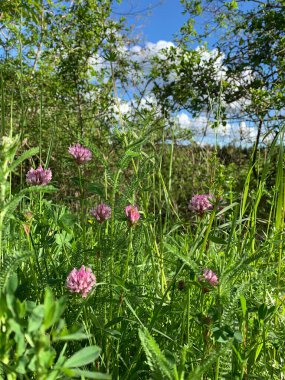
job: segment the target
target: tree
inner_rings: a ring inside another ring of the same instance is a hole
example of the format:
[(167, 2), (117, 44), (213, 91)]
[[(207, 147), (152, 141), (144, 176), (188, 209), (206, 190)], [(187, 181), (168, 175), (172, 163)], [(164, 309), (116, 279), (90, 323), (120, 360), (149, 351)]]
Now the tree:
[[(189, 19), (182, 28), (178, 48), (172, 50), (166, 62), (158, 62), (153, 72), (154, 80), (166, 79), (172, 70), (175, 74), (173, 80), (165, 82), (162, 86), (156, 85), (156, 94), (165, 105), (178, 109), (185, 108), (194, 115), (200, 112), (211, 111), (218, 120), (237, 119), (253, 122), (258, 128), (257, 138), (258, 142), (262, 131), (278, 131), (283, 123), (285, 115), (284, 110), (285, 99), (284, 95), (285, 81), (284, 73), (285, 55), (285, 4), (283, 0), (254, 1), (196, 0), (182, 0)], [(212, 52), (207, 51), (203, 48), (191, 49), (192, 43), (198, 41), (202, 43), (210, 37), (215, 39)], [(198, 24), (206, 26), (198, 33), (194, 28), (196, 20), (204, 20)]]
[[(6, 114), (8, 121), (13, 96), (13, 113), (14, 127), (22, 132), (23, 137), (29, 137), (32, 142), (38, 140), (38, 129), (39, 123), (48, 126), (56, 124), (61, 126), (57, 131), (58, 137), (65, 136), (74, 140), (81, 137), (91, 128), (98, 125), (98, 117), (108, 131), (98, 130), (97, 138), (104, 139), (103, 135), (110, 130), (105, 121), (107, 109), (113, 101), (109, 98), (113, 88), (111, 81), (102, 82), (100, 77), (96, 77), (96, 72), (92, 71), (91, 59), (96, 55), (104, 54), (109, 51), (110, 44), (114, 43), (113, 36), (124, 28), (123, 23), (114, 21), (110, 19), (112, 0), (82, 0), (74, 2), (44, 0), (40, 1), (26, 0), (22, 2), (9, 2), (0, 6), (0, 52), (2, 59), (0, 63), (0, 67), (5, 104), (1, 104), (3, 109), (2, 114)], [(49, 142), (50, 128), (43, 128), (43, 140)]]

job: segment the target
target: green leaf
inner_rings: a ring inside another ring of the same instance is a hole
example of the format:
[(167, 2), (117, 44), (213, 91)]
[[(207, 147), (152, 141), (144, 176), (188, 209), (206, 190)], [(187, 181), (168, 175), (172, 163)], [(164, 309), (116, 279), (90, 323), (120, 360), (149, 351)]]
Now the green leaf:
[(104, 186), (98, 183), (89, 183), (87, 184), (86, 185), (86, 189), (88, 192), (96, 194), (103, 198), (104, 198), (105, 195), (104, 190)]
[[(26, 367), (28, 363), (29, 359), (27, 357), (21, 356), (23, 357), (20, 357), (17, 364), (16, 371), (19, 375), (20, 374), (24, 375), (26, 372)], [(0, 374), (1, 376), (1, 372)]]
[(59, 372), (58, 370), (54, 370), (51, 372), (49, 372), (49, 374), (46, 379), (47, 380), (55, 380), (59, 378), (58, 376)]
[[(68, 238), (68, 243), (71, 239), (74, 231), (73, 232), (74, 227), (77, 222), (77, 218), (74, 214), (68, 213), (64, 213), (58, 222), (59, 226), (64, 229), (67, 234), (58, 233), (55, 235), (57, 244), (61, 245), (65, 244), (65, 243)], [(64, 242), (63, 240), (64, 237)]]
[(28, 158), (35, 155), (39, 152), (39, 148), (37, 147), (38, 148), (33, 148), (28, 150), (25, 152), (19, 157), (9, 166), (9, 170), (10, 172), (14, 170), (19, 164)]
[(240, 294), (240, 300), (241, 306), (243, 317), (245, 317), (246, 313), (247, 306), (246, 305), (246, 300), (243, 294)]
[(222, 208), (221, 211), (219, 211), (216, 215), (217, 217), (223, 214), (227, 211), (234, 208), (236, 206), (240, 204), (237, 202), (233, 202), (233, 203), (227, 206)]
[(260, 320), (264, 320), (266, 316), (267, 312), (268, 309), (266, 303), (265, 305), (264, 303), (260, 305), (258, 309), (258, 316)]
[(100, 380), (111, 380), (111, 376), (110, 375), (98, 372), (94, 372), (83, 370), (81, 370), (77, 369), (73, 371), (74, 375), (72, 376), (81, 377), (83, 376), (85, 378)]
[(226, 241), (221, 238), (214, 235), (210, 233), (209, 236), (209, 240), (217, 244), (226, 245), (227, 243)]
[(56, 354), (55, 350), (51, 349), (49, 350), (42, 350), (39, 356), (38, 357), (38, 362), (41, 368), (51, 368), (53, 364)]
[(15, 296), (14, 294), (17, 288), (18, 283), (17, 276), (14, 272), (8, 279), (7, 281), (6, 290), (7, 290), (6, 295), (6, 301), (7, 307), (10, 311), (14, 317), (16, 317), (15, 304)]
[(10, 199), (5, 205), (1, 213), (4, 217), (8, 214), (12, 214), (24, 196), (28, 193), (40, 192), (45, 193), (51, 193), (57, 191), (57, 189), (50, 185), (46, 186), (32, 186), (28, 188), (22, 189), (19, 193), (12, 197)]
[(6, 287), (7, 293), (8, 294), (14, 294), (15, 290), (16, 291), (18, 284), (17, 274), (15, 273), (14, 273), (8, 278)]
[(263, 347), (263, 343), (260, 343), (256, 348), (255, 356), (254, 360), (256, 363), (256, 359), (257, 360), (260, 353)]
[(133, 157), (140, 157), (141, 155), (141, 153), (132, 151), (131, 150), (127, 150), (125, 153), (126, 156)]
[(81, 331), (77, 331), (77, 332), (70, 334), (63, 335), (58, 337), (54, 338), (55, 341), (67, 341), (80, 340), (87, 339), (91, 336), (87, 334), (86, 334)]
[(24, 353), (25, 349), (25, 344), (24, 333), (22, 332), (22, 328), (20, 324), (18, 323), (13, 319), (9, 319), (8, 322), (9, 325), (11, 330), (15, 333), (14, 340), (17, 344), (17, 351), (16, 349), (17, 354), (19, 357)]
[(232, 338), (234, 334), (230, 327), (227, 325), (219, 327), (214, 327), (212, 330), (213, 335), (216, 341), (220, 343), (226, 343)]
[(41, 326), (44, 316), (44, 306), (42, 305), (38, 305), (33, 311), (30, 317), (29, 316), (28, 328), (28, 332), (33, 332), (39, 329)]
[(64, 367), (69, 368), (79, 367), (93, 362), (99, 357), (101, 350), (98, 346), (90, 346), (82, 349), (76, 353), (72, 356), (65, 362)]
[(58, 300), (55, 301), (55, 306), (53, 318), (53, 324), (59, 321), (65, 309), (66, 303), (64, 298), (63, 297)]
[(146, 355), (148, 364), (154, 373), (158, 374), (163, 379), (168, 379), (173, 380), (173, 364), (168, 361), (161, 351), (158, 345), (155, 340), (150, 334), (146, 328), (143, 330), (139, 329), (139, 336), (141, 343)]
[(76, 224), (77, 218), (74, 214), (68, 213), (64, 213), (59, 220), (60, 225), (64, 228), (67, 227), (72, 227), (73, 229), (75, 222)]
[(55, 320), (54, 318), (55, 314), (55, 303), (53, 295), (50, 289), (48, 288), (47, 288), (45, 293), (44, 304), (44, 325), (45, 329), (47, 329), (51, 326), (52, 326)]
[(32, 372), (36, 371), (37, 365), (37, 359), (36, 355), (34, 355), (28, 365), (28, 368), (32, 371), (34, 371)]
[(235, 331), (234, 335), (234, 339), (239, 343), (241, 343), (243, 341), (242, 336), (242, 335), (239, 331)]
[(61, 233), (59, 233), (55, 234), (55, 242), (60, 246), (69, 245), (70, 247), (70, 241), (71, 241), (73, 236), (68, 232), (72, 232), (71, 230), (69, 231), (64, 231)]
[(46, 330), (48, 329), (57, 322), (58, 322), (65, 308), (65, 302), (64, 298), (60, 298), (59, 300), (55, 300), (51, 291), (48, 287), (45, 293), (44, 306), (44, 326)]
[(20, 191), (22, 192), (19, 193), (23, 192), (24, 194), (29, 193), (34, 193), (34, 192), (38, 193), (42, 192), (43, 193), (53, 193), (59, 190), (52, 185), (48, 185), (44, 186), (39, 185), (37, 186), (31, 186)]

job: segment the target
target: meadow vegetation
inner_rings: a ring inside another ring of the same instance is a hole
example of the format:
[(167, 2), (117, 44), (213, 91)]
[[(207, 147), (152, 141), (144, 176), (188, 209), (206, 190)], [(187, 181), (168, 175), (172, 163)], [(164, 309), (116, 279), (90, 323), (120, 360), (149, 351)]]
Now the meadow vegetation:
[[(239, 146), (197, 145), (191, 131), (178, 127), (172, 113), (183, 107), (194, 113), (201, 110), (201, 93), (186, 91), (184, 74), (169, 86), (159, 81), (175, 62), (178, 73), (183, 74), (186, 60), (173, 60), (173, 49), (167, 52), (169, 66), (155, 58), (148, 79), (154, 82), (153, 93), (157, 101), (140, 108), (144, 98), (143, 84), (127, 74), (140, 73), (141, 67), (119, 53), (129, 36), (123, 20), (115, 20), (112, 13), (114, 2), (93, 0), (68, 2), (26, 0), (9, 2), (0, 5), (1, 39), (0, 86), (1, 125), (0, 166), (0, 378), (9, 380), (98, 379), (216, 380), (221, 379), (283, 379), (285, 370), (284, 291), (284, 213), (285, 207), (284, 134), (281, 62), (270, 68), (278, 71), (266, 83), (257, 81), (257, 73), (250, 84), (240, 83), (241, 96), (252, 100), (244, 103), (243, 115), (259, 129), (252, 147)], [(237, 73), (231, 65), (229, 77), (205, 87), (203, 102), (211, 108), (210, 124), (215, 129), (226, 120), (232, 75)], [(249, 11), (269, 27), (281, 28), (281, 20), (275, 13), (285, 5), (277, 0), (269, 9), (254, 1), (256, 7), (244, 12), (245, 20)], [(189, 50), (189, 38), (195, 34), (190, 20), (181, 31), (180, 49), (184, 49), (189, 67), (195, 72), (198, 52)], [(221, 2), (227, 4), (223, 14), (216, 15), (218, 22), (236, 17), (240, 30), (247, 27), (236, 2)], [(192, 20), (203, 13), (203, 2), (184, 0), (184, 5)], [(122, 111), (122, 99), (131, 93), (136, 100), (127, 114)], [(255, 38), (267, 46), (268, 40), (260, 35), (260, 26), (257, 22)], [(93, 61), (100, 56), (104, 62), (102, 71), (98, 71)], [(264, 68), (263, 58), (256, 53), (254, 65)], [(284, 44), (276, 34), (273, 54), (279, 54), (276, 43)], [(272, 93), (272, 78), (276, 81), (276, 92)], [(203, 68), (210, 74), (212, 61)], [(263, 132), (271, 138), (262, 140)], [(238, 101), (236, 92), (232, 101)]]

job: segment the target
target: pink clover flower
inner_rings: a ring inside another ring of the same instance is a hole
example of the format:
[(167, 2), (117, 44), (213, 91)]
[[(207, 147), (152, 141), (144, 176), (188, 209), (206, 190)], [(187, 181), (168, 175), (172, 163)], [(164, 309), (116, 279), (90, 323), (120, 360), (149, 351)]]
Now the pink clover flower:
[(83, 264), (80, 269), (74, 268), (69, 274), (66, 281), (66, 285), (70, 292), (79, 293), (84, 299), (87, 295), (91, 290), (94, 285), (96, 285), (96, 278), (91, 269), (90, 268), (84, 269), (86, 268)]
[(31, 168), (27, 173), (26, 176), (26, 180), (29, 185), (46, 185), (51, 181), (52, 177), (52, 173), (50, 169), (43, 169), (42, 166), (40, 166), (36, 169)]
[(92, 158), (92, 153), (88, 148), (84, 147), (78, 143), (74, 145), (69, 147), (68, 151), (73, 157), (78, 165), (84, 164), (86, 162), (91, 160)]

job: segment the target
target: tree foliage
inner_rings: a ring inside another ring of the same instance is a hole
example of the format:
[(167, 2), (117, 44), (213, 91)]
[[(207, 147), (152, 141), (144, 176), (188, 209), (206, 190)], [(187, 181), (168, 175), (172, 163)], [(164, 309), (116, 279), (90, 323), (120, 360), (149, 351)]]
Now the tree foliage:
[(5, 103), (2, 112), (8, 119), (12, 105), (14, 124), (17, 123), (23, 137), (27, 137), (31, 144), (38, 136), (38, 130), (42, 127), (42, 142), (48, 141), (51, 133), (50, 126), (54, 126), (58, 140), (66, 142), (66, 135), (70, 136), (73, 141), (79, 137), (83, 137), (93, 128), (97, 139), (104, 140), (104, 133), (108, 132), (106, 110), (112, 101), (110, 94), (112, 87), (109, 80), (102, 84), (101, 77), (97, 78), (90, 61), (95, 55), (104, 55), (113, 43), (114, 35), (123, 25), (110, 19), (112, 0), (98, 1), (91, 0), (74, 2), (52, 1), (29, 1), (21, 2), (9, 2), (0, 7), (1, 22), (0, 53), (2, 57), (0, 66)]
[[(242, 119), (253, 122), (260, 128), (266, 127), (269, 131), (278, 130), (284, 119), (284, 55), (285, 31), (284, 1), (242, 1), (182, 0), (185, 10), (189, 18), (182, 28), (178, 47), (170, 52), (168, 62), (163, 66), (159, 61), (152, 75), (158, 84), (160, 78), (165, 79), (171, 71), (175, 73), (173, 80), (169, 81), (162, 86), (156, 86), (155, 92), (163, 103), (173, 109), (180, 109), (184, 108), (194, 114), (202, 112), (213, 112), (215, 119)], [(193, 43), (204, 43), (210, 41), (211, 49), (199, 48), (193, 49)], [(195, 30), (195, 24), (198, 20), (200, 25)]]

